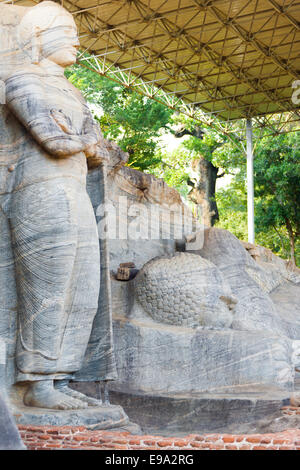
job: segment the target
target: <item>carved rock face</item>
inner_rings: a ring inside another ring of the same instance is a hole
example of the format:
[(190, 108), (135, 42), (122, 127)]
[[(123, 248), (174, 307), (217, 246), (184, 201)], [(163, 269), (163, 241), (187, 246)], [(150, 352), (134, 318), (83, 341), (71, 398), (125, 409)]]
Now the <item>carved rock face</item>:
[(77, 49), (79, 45), (77, 30), (73, 17), (59, 5), (52, 2), (44, 2), (28, 10), (28, 13), (25, 14), (18, 28), (21, 41), (21, 47), (26, 50), (31, 55), (32, 62), (37, 63), (41, 62), (45, 58), (63, 67), (69, 66), (76, 62)]
[(135, 279), (135, 296), (138, 302), (143, 308), (155, 321), (173, 325), (191, 327), (198, 327), (229, 328), (233, 320), (234, 306), (236, 302), (228, 285), (224, 280), (221, 273), (215, 265), (197, 255), (184, 253), (176, 253), (175, 255), (156, 258), (146, 263)]
[[(99, 165), (107, 152), (104, 147), (102, 134), (81, 93), (64, 77), (64, 66), (75, 62), (78, 41), (76, 28), (72, 15), (54, 2), (42, 2), (36, 6), (19, 9), (0, 7), (0, 78), (5, 81), (5, 100), (0, 112), (0, 293), (5, 302), (1, 307), (0, 336), (10, 347), (4, 360), (6, 368), (0, 379), (0, 386), (30, 382), (29, 389), (25, 394), (24, 403), (29, 406), (56, 409), (86, 409), (86, 403), (54, 388), (53, 381), (72, 377), (90, 379), (107, 378), (107, 369), (111, 379), (116, 376), (113, 356), (109, 360), (111, 365), (99, 372), (105, 361), (95, 358), (102, 346), (107, 349), (107, 332), (111, 339), (111, 314), (109, 301), (108, 266), (105, 260), (106, 247), (100, 246), (102, 255), (100, 265), (99, 242), (94, 211), (86, 190), (87, 158), (97, 157)], [(97, 322), (98, 304), (101, 303), (101, 328)], [(106, 176), (102, 167), (100, 187), (104, 187)], [(100, 270), (105, 281), (100, 293)], [(91, 347), (90, 336), (98, 348)], [(103, 200), (104, 190), (99, 197)]]

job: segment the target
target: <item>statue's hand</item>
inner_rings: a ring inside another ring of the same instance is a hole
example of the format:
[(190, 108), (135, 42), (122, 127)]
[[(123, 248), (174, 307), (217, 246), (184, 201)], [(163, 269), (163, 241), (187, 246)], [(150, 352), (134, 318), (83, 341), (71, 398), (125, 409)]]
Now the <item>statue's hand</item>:
[(71, 138), (75, 136), (82, 139), (82, 142), (85, 147), (84, 151), (87, 157), (87, 158), (91, 157), (95, 158), (98, 152), (97, 146), (99, 145), (98, 136), (95, 132), (83, 134), (84, 135), (80, 136), (73, 127), (72, 123), (69, 117), (64, 114), (62, 110), (51, 109), (50, 113), (53, 119), (60, 129)]
[(64, 132), (69, 135), (76, 134), (75, 130), (72, 128), (72, 124), (71, 121), (61, 110), (51, 109), (50, 113), (56, 123), (61, 129)]
[(109, 161), (109, 154), (105, 147), (101, 146), (98, 144), (94, 145), (92, 145), (87, 148), (85, 153), (87, 157), (88, 167), (90, 169), (96, 168), (104, 163), (108, 163)]

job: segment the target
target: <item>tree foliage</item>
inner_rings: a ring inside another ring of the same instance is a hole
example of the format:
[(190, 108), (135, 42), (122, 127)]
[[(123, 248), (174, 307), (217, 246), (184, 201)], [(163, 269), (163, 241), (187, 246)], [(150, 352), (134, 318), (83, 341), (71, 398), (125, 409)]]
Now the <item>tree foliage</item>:
[[(300, 262), (300, 247), (299, 236), (300, 214), (299, 210), (300, 192), (299, 182), (300, 178), (300, 137), (298, 133), (294, 132), (288, 134), (282, 134), (275, 137), (264, 137), (258, 141), (255, 149), (254, 170), (255, 194), (255, 233), (256, 243), (266, 246), (281, 257), (290, 259), (299, 266)], [(217, 199), (220, 215), (220, 221), (218, 225), (229, 230), (241, 239), (247, 240), (247, 199), (245, 166), (242, 166), (240, 171), (235, 177), (231, 184), (217, 193)]]
[(254, 164), (255, 193), (256, 199), (256, 218), (258, 226), (263, 230), (271, 229), (280, 231), (284, 228), (289, 239), (290, 243), (290, 258), (295, 264), (296, 250), (296, 246), (300, 233), (300, 212), (299, 208), (300, 194), (300, 142), (298, 133), (292, 133), (288, 134), (282, 134), (272, 138), (264, 138), (258, 142)]
[(67, 71), (67, 77), (74, 85), (82, 91), (87, 101), (91, 103), (94, 116), (100, 123), (104, 136), (117, 142), (120, 147), (129, 154), (129, 166), (144, 171), (154, 168), (161, 163), (160, 156), (157, 152), (158, 140), (159, 135), (167, 129), (172, 111), (159, 103), (141, 95), (83, 67), (76, 65)]

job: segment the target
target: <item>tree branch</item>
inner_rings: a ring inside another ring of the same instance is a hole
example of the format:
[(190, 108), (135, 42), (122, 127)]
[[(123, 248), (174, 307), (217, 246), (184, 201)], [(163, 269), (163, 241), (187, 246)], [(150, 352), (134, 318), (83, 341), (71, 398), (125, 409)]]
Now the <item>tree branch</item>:
[(177, 130), (174, 135), (175, 135), (176, 138), (180, 138), (186, 135), (190, 135), (197, 138), (202, 139), (205, 133), (204, 132), (200, 127), (196, 126), (191, 130), (184, 128), (184, 127)]

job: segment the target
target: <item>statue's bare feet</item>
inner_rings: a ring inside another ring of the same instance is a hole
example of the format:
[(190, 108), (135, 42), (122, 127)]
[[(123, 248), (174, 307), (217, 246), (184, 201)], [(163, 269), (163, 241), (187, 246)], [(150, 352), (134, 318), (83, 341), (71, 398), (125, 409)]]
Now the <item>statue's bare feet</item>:
[(82, 401), (90, 406), (98, 407), (102, 405), (102, 401), (89, 397), (84, 394), (79, 392), (72, 389), (68, 386), (68, 381), (66, 380), (55, 381), (55, 389), (61, 392), (66, 395), (71, 397)]
[(46, 380), (40, 381), (32, 382), (29, 387), (24, 397), (24, 404), (28, 406), (43, 408), (65, 410), (78, 409), (82, 409), (87, 408), (88, 405), (82, 401), (67, 395), (59, 391), (54, 388), (52, 380)]

